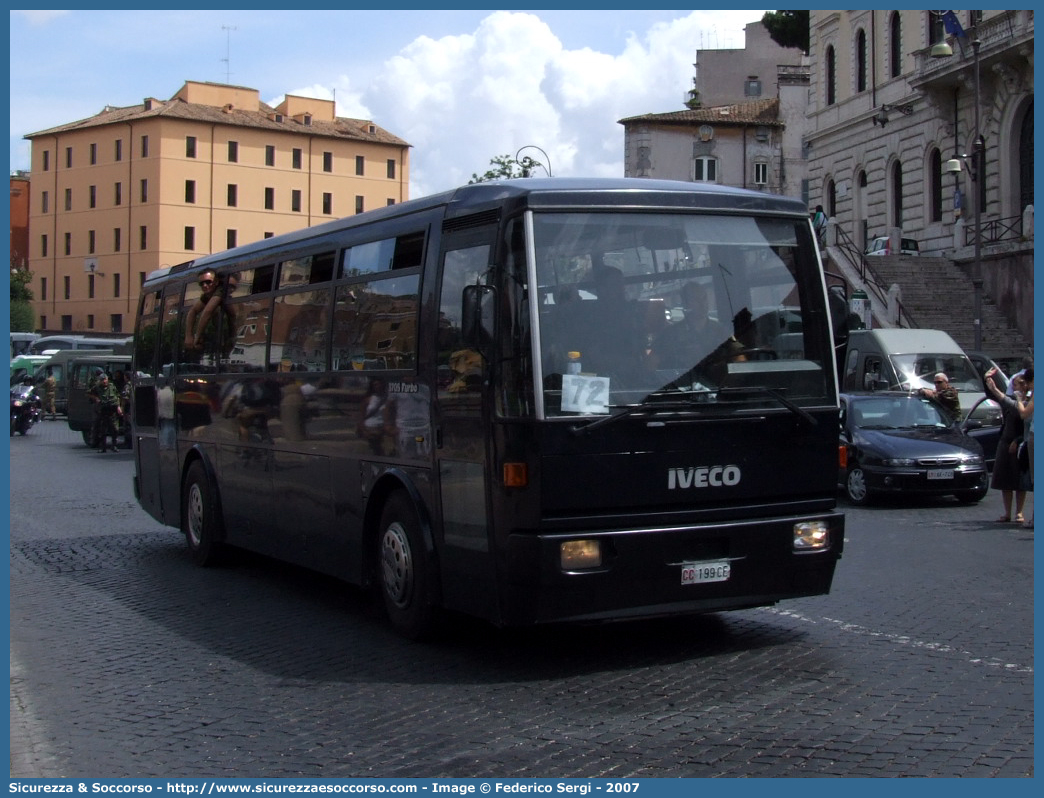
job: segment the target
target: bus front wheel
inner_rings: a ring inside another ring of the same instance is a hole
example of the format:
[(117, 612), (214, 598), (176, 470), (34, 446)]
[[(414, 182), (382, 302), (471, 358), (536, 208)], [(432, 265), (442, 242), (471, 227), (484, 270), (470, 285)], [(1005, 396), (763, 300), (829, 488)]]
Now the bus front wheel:
[(216, 492), (202, 463), (196, 460), (189, 468), (184, 484), (183, 497), (182, 528), (185, 534), (190, 554), (194, 562), (201, 566), (219, 565), (223, 558), (224, 548), (221, 539), (221, 522), (217, 508)]
[(436, 610), (434, 605), (432, 588), (434, 576), (427, 560), (420, 525), (415, 508), (403, 492), (398, 492), (389, 497), (381, 517), (377, 550), (377, 574), (384, 606), (389, 620), (398, 631), (410, 639), (421, 639), (429, 636), (434, 631)]

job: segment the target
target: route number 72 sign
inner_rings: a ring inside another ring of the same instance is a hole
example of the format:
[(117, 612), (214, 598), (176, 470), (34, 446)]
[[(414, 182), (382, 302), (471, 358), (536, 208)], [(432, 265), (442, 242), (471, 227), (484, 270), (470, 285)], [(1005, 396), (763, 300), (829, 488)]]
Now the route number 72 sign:
[(602, 377), (583, 375), (567, 374), (562, 377), (562, 399), (561, 410), (567, 412), (576, 412), (584, 414), (605, 414), (609, 413), (608, 402), (610, 381), (608, 377)]

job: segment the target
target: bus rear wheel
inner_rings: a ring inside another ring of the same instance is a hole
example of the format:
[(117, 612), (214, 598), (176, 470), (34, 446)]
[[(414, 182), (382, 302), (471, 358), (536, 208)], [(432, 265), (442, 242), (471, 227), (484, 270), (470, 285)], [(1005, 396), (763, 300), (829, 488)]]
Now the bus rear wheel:
[(224, 546), (221, 540), (221, 521), (217, 508), (216, 491), (202, 463), (197, 461), (190, 466), (185, 479), (182, 502), (182, 527), (193, 562), (201, 566), (210, 566), (220, 564), (224, 558)]
[(419, 520), (413, 504), (403, 492), (396, 492), (390, 496), (382, 512), (377, 549), (377, 576), (386, 613), (393, 626), (409, 639), (426, 639), (434, 632), (436, 624), (436, 612), (433, 593), (434, 574), (427, 558)]

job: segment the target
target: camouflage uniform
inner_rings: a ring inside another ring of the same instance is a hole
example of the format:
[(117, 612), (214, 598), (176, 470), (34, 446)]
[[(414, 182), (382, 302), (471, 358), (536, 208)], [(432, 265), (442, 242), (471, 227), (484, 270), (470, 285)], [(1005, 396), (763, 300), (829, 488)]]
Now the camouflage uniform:
[(107, 376), (103, 375), (93, 388), (93, 396), (97, 398), (98, 408), (98, 433), (96, 437), (100, 452), (107, 452), (109, 440), (111, 436), (113, 450), (118, 449), (117, 440), (118, 433), (116, 425), (116, 417), (122, 413), (120, 393), (114, 385), (110, 383)]

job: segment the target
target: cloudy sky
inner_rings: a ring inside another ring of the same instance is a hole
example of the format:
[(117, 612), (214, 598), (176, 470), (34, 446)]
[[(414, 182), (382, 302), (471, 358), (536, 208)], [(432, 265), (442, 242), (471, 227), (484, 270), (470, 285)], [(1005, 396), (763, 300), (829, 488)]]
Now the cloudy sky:
[(473, 173), (484, 173), (494, 155), (515, 155), (525, 144), (542, 148), (521, 153), (548, 163), (554, 176), (623, 176), (623, 129), (618, 119), (645, 113), (679, 110), (691, 83), (697, 49), (742, 48), (744, 24), (759, 21), (764, 11), (396, 11), (10, 11), (10, 169), (29, 169), (29, 145), (23, 135), (94, 115), (107, 105), (133, 106), (148, 96), (169, 99), (187, 80), (227, 82), (259, 89), (263, 101), (276, 105), (285, 93), (336, 99), (338, 115), (370, 119), (411, 144), (411, 196), (418, 197), (466, 183)]

